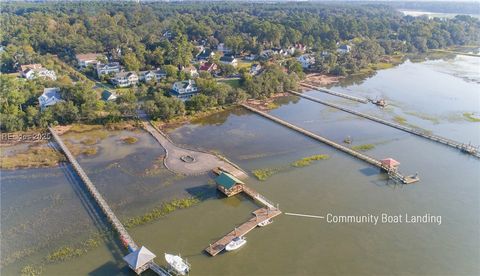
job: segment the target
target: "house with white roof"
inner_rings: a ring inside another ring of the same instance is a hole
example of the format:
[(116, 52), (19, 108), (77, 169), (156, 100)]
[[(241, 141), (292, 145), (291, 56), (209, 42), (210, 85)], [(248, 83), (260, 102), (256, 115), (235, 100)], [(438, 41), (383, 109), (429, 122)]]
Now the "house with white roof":
[(138, 75), (134, 72), (130, 71), (124, 71), (122, 72), (116, 73), (112, 79), (111, 77), (111, 82), (118, 87), (126, 87), (134, 85), (138, 83), (139, 79)]
[(147, 71), (140, 71), (138, 76), (140, 81), (147, 82), (151, 81), (152, 80), (158, 81), (161, 79), (166, 77), (166, 72), (162, 70), (151, 70)]
[(61, 99), (60, 92), (60, 88), (56, 87), (52, 87), (54, 88), (45, 88), (44, 91), (40, 97), (38, 98), (39, 102), (40, 109), (43, 110), (48, 107), (56, 104), (61, 101), (64, 101)]
[(183, 100), (186, 100), (199, 93), (199, 92), (194, 80), (187, 80), (183, 81), (179, 81), (174, 83), (172, 87), (172, 89), (170, 93), (171, 95)]
[(115, 73), (119, 73), (121, 71), (121, 67), (119, 62), (111, 62), (107, 64), (97, 63), (97, 64), (96, 68), (98, 77), (102, 76), (103, 75), (107, 75)]
[(55, 80), (57, 79), (56, 73), (52, 70), (49, 70), (45, 68), (40, 64), (29, 64), (25, 65), (21, 65), (20, 68), (20, 75), (25, 78), (29, 80), (40, 78)]
[(84, 68), (90, 65), (95, 65), (101, 61), (98, 60), (104, 57), (102, 54), (94, 53), (87, 53), (85, 54), (80, 54), (76, 55), (77, 63), (80, 68)]
[(315, 59), (312, 55), (306, 54), (300, 55), (302, 56), (297, 57), (297, 61), (299, 61), (302, 66), (302, 68), (306, 69), (308, 68), (315, 63)]

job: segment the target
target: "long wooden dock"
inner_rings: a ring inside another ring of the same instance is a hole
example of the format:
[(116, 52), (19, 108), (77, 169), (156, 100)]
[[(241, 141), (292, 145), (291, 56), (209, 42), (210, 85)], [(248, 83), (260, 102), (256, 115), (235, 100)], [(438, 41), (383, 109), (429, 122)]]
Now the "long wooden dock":
[[(126, 244), (129, 248), (129, 250), (134, 251), (138, 249), (137, 245), (132, 238), (123, 225), (111, 209), (108, 204), (92, 182), (79, 164), (76, 159), (55, 131), (55, 130), (50, 127), (48, 128), (54, 139), (70, 162), (73, 168), (78, 175), (85, 184), (88, 190), (91, 195), (95, 200), (115, 230), (119, 235), (122, 242)], [(149, 266), (153, 271), (162, 276), (166, 276), (171, 275), (158, 265), (152, 261)]]
[(477, 148), (471, 145), (463, 143), (458, 142), (447, 138), (432, 134), (427, 133), (418, 129), (411, 128), (376, 117), (363, 113), (356, 111), (328, 102), (322, 100), (311, 96), (305, 95), (296, 91), (289, 90), (289, 93), (296, 95), (315, 102), (344, 111), (345, 112), (365, 118), (388, 126), (410, 133), (445, 145), (461, 150), (461, 151), (472, 155), (480, 159), (480, 153)]
[(238, 237), (242, 237), (252, 230), (257, 227), (259, 223), (269, 219), (271, 219), (281, 214), (281, 211), (277, 209), (271, 209), (266, 207), (255, 210), (253, 213), (254, 216), (244, 223), (237, 227), (233, 230), (214, 243), (210, 245), (204, 250), (212, 256), (215, 256), (225, 249), (226, 245), (231, 242), (234, 238)]
[(314, 90), (322, 92), (339, 97), (340, 97), (351, 100), (366, 104), (366, 103), (370, 102), (365, 98), (361, 98), (353, 96), (338, 92), (332, 90), (317, 86), (312, 85), (305, 82), (301, 82), (300, 85)]
[(392, 170), (385, 166), (378, 160), (363, 153), (358, 152), (352, 149), (345, 146), (339, 144), (326, 138), (299, 127), (266, 113), (245, 104), (242, 104), (243, 107), (264, 117), (280, 124), (305, 135), (311, 138), (326, 144), (353, 156), (364, 161), (381, 169), (387, 172), (391, 179), (400, 181), (406, 184), (412, 183), (418, 181), (418, 178), (406, 177), (401, 174), (397, 171)]

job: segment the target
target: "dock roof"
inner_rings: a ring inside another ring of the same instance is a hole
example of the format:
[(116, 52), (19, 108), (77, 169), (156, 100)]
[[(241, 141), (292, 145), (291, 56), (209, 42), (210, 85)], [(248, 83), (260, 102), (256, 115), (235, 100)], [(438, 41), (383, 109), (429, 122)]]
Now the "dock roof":
[(215, 180), (217, 184), (222, 186), (227, 189), (229, 189), (235, 185), (236, 184), (244, 184), (242, 181), (230, 174), (225, 172), (222, 172), (220, 175), (215, 178)]
[(142, 246), (142, 247), (134, 251), (127, 255), (123, 258), (128, 264), (131, 268), (135, 270), (142, 267), (143, 266), (153, 260), (153, 259), (157, 256), (146, 248), (147, 247)]

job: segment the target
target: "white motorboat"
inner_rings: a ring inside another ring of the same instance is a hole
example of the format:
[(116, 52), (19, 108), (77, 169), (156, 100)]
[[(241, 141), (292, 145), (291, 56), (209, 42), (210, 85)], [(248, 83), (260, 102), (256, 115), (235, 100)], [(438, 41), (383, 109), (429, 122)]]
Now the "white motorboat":
[(265, 220), (259, 223), (258, 225), (259, 227), (263, 227), (268, 225), (272, 223), (274, 221), (270, 219), (266, 219), (268, 220)]
[(244, 245), (247, 242), (245, 238), (241, 237), (235, 237), (231, 242), (226, 245), (225, 250), (228, 251), (232, 251), (237, 249)]
[(188, 274), (190, 270), (190, 266), (187, 261), (183, 260), (179, 255), (174, 255), (165, 253), (165, 259), (169, 265), (174, 271), (176, 274), (181, 275), (186, 275)]

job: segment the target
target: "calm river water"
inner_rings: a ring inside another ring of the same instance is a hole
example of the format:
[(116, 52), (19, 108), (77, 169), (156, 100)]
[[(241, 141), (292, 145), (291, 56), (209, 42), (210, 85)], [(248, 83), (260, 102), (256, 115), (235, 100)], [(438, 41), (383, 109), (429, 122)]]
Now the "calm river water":
[[(207, 245), (247, 219), (258, 206), (245, 197), (224, 198), (216, 192), (208, 176), (185, 177), (177, 176), (164, 169), (159, 161), (164, 152), (152, 138), (141, 132), (115, 131), (98, 145), (99, 153), (92, 157), (82, 157), (79, 161), (121, 219), (141, 214), (168, 199), (202, 193), (202, 202), (194, 207), (177, 211), (152, 223), (128, 230), (135, 240), (157, 254), (157, 261), (163, 264), (163, 252), (180, 253), (192, 263), (192, 275), (350, 275), (354, 274), (451, 275), (476, 275), (480, 273), (480, 161), (451, 148), (297, 97), (278, 99), (280, 107), (270, 112), (276, 116), (341, 143), (349, 135), (354, 145), (371, 144), (375, 146), (368, 154), (377, 158), (393, 157), (401, 163), (400, 170), (405, 174), (419, 173), (422, 181), (411, 185), (399, 185), (386, 181), (386, 176), (367, 164), (240, 108), (217, 114), (170, 131), (171, 138), (177, 143), (208, 150), (218, 151), (247, 171), (270, 168), (280, 171), (264, 181), (258, 181), (252, 176), (245, 182), (279, 205), (284, 212), (325, 216), (329, 213), (336, 215), (398, 214), (442, 216), (441, 224), (335, 224), (319, 219), (282, 215), (267, 227), (252, 231), (247, 236), (248, 243), (241, 250), (211, 258), (201, 252)], [(2, 171), (1, 198), (1, 217), (2, 275), (17, 275), (23, 266), (44, 263), (43, 275), (132, 275), (120, 258), (125, 252), (108, 233), (102, 240), (101, 245), (74, 259), (52, 264), (41, 260), (51, 251), (61, 246), (75, 244), (108, 228), (101, 218), (97, 218), (82, 191), (82, 186), (66, 167), (57, 168)], [(307, 94), (390, 120), (401, 117), (406, 123), (466, 143), (480, 144), (480, 123), (468, 121), (463, 113), (480, 113), (480, 58), (458, 56), (452, 59), (406, 62), (398, 67), (381, 71), (369, 78), (355, 81), (349, 80), (334, 86), (333, 90), (371, 98), (384, 98), (392, 105), (383, 109), (312, 91)], [(303, 168), (292, 168), (289, 163), (312, 154), (327, 154), (331, 157)], [(135, 145), (123, 145), (119, 138), (127, 135), (140, 138)], [(73, 143), (80, 137), (69, 137)]]

